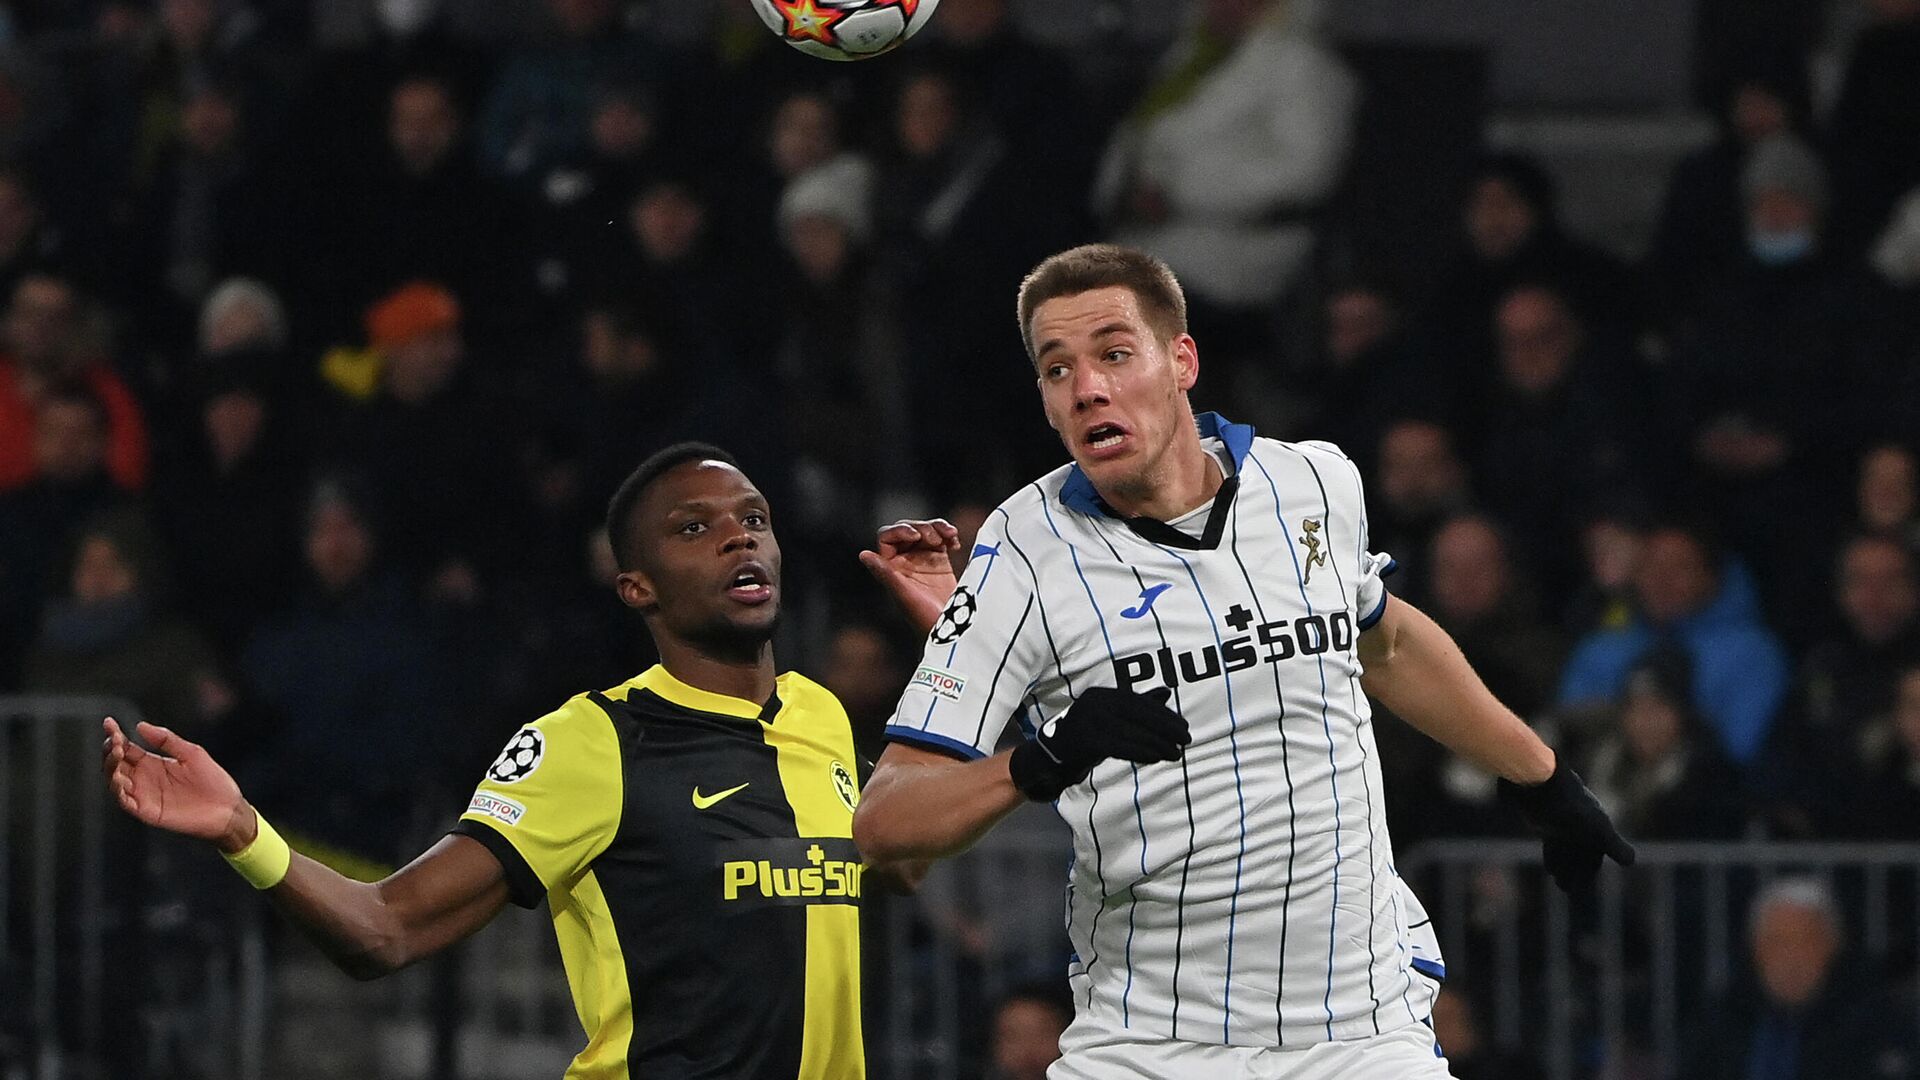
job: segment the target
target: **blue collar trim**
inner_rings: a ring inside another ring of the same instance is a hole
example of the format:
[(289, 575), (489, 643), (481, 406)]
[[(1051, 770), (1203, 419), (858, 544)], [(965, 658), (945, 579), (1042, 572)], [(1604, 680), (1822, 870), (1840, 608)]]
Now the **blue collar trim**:
[[(1218, 438), (1226, 446), (1235, 464), (1235, 474), (1239, 473), (1250, 450), (1255, 431), (1250, 425), (1228, 422), (1216, 412), (1205, 412), (1194, 417), (1200, 438)], [(1092, 516), (1116, 516), (1101, 498), (1091, 481), (1076, 463), (1070, 470), (1060, 489), (1060, 499), (1070, 509)]]

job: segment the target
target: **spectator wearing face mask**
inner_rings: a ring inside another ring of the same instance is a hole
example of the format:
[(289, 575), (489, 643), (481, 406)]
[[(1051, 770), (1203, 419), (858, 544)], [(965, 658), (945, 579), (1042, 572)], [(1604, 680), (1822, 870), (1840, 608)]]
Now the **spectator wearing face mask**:
[(1792, 136), (1775, 136), (1753, 147), (1742, 176), (1747, 254), (1675, 343), (1669, 374), (1670, 409), (1684, 437), (1693, 495), (1724, 528), (1729, 542), (1752, 562), (1775, 613), (1809, 609), (1819, 604), (1818, 561), (1804, 558), (1805, 550), (1823, 548), (1843, 491), (1827, 478), (1846, 471), (1855, 424), (1855, 368), (1877, 325), (1867, 282), (1825, 243), (1829, 191), (1826, 170), (1814, 150)]

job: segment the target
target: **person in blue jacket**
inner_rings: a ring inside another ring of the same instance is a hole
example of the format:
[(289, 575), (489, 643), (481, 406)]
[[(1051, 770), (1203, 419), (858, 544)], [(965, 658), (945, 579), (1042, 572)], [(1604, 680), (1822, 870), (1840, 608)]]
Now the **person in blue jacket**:
[(1672, 645), (1689, 654), (1695, 670), (1693, 701), (1716, 734), (1727, 756), (1741, 766), (1751, 765), (1761, 751), (1790, 683), (1790, 666), (1781, 644), (1764, 622), (1752, 580), (1742, 565), (1721, 555), (1704, 527), (1670, 522), (1651, 529), (1634, 580), (1636, 615), (1625, 627), (1597, 629), (1579, 642), (1562, 675), (1558, 704), (1575, 707), (1619, 700), (1635, 662), (1658, 645)]

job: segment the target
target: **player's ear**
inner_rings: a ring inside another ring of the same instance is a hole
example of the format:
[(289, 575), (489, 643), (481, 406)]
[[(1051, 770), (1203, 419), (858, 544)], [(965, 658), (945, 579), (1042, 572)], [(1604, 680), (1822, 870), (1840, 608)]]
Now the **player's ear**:
[(643, 570), (626, 570), (618, 574), (615, 580), (616, 591), (624, 605), (644, 613), (653, 610), (658, 604), (657, 592), (651, 578)]
[(1196, 342), (1191, 335), (1183, 333), (1175, 338), (1169, 351), (1175, 368), (1177, 385), (1183, 391), (1191, 390), (1197, 381), (1199, 366)]

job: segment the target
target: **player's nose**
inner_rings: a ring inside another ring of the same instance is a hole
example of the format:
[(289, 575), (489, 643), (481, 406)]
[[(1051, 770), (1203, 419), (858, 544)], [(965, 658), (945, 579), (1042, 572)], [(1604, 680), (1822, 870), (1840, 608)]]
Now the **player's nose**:
[(722, 554), (727, 554), (741, 550), (758, 550), (758, 538), (750, 531), (735, 523), (724, 537), (721, 550)]
[(1073, 377), (1072, 389), (1074, 406), (1077, 410), (1083, 411), (1094, 406), (1110, 403), (1110, 395), (1106, 377), (1103, 372), (1093, 368), (1083, 367), (1077, 370)]

